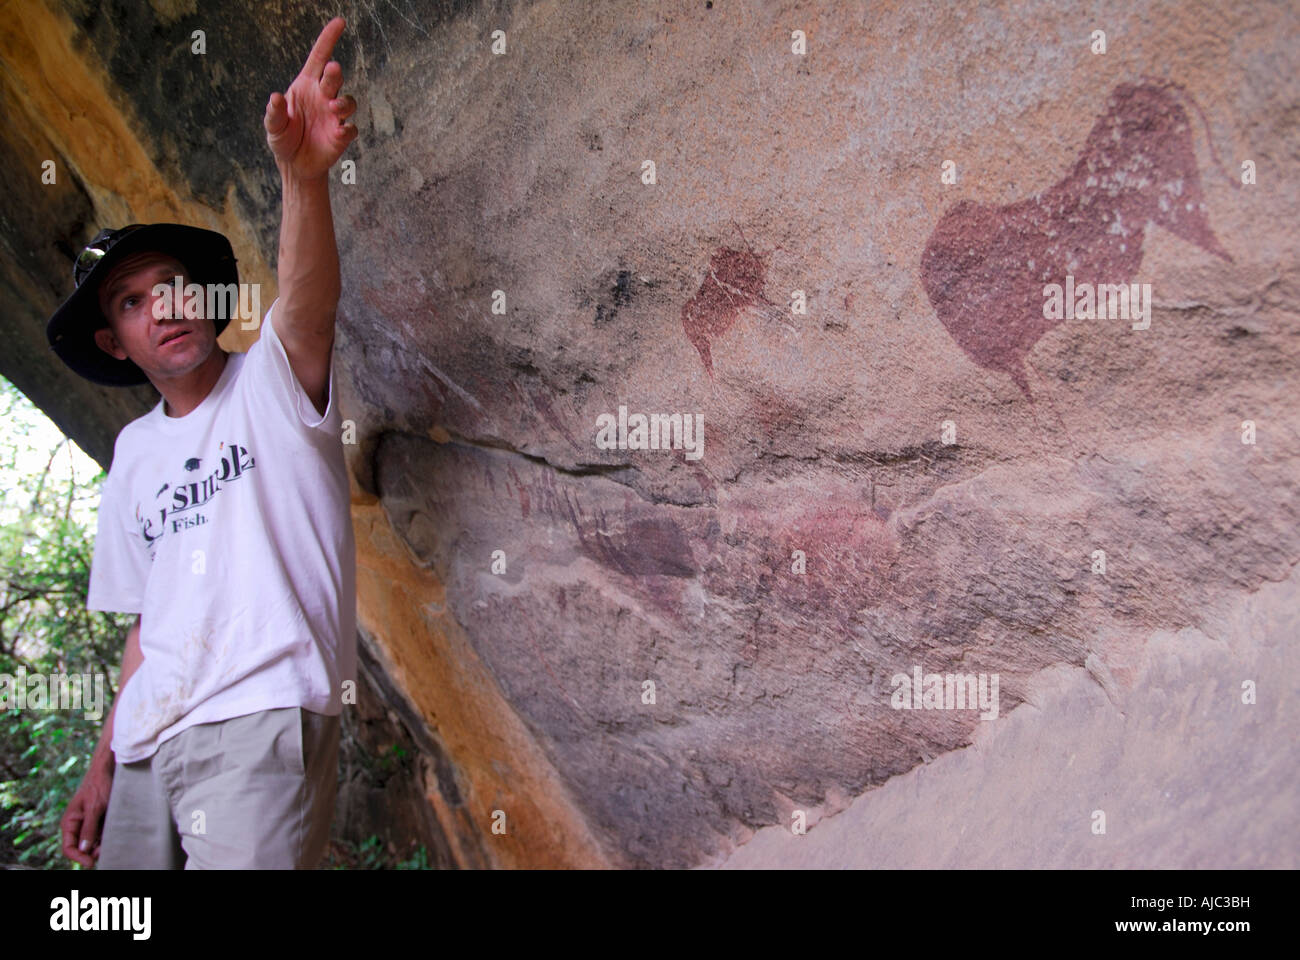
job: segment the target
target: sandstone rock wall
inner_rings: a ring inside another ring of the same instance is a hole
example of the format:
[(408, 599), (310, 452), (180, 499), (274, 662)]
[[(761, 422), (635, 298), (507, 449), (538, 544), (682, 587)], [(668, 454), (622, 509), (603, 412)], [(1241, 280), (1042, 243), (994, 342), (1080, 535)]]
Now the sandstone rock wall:
[[(1206, 628), (1218, 606), (1288, 577), (1297, 557), (1297, 161), (1300, 156), (1297, 9), (1279, 4), (610, 3), (414, 3), (344, 5), (349, 27), (336, 56), (359, 103), (355, 185), (335, 176), (334, 205), (344, 276), (337, 351), (343, 414), (357, 423), (353, 470), (361, 620), (390, 697), (425, 758), (423, 784), (447, 865), (689, 866), (714, 861), (798, 809), (840, 810), (851, 798), (972, 741), (981, 722), (972, 712), (892, 710), (891, 677), (913, 670), (999, 674), (1003, 719), (1047, 676), (1086, 665), (1116, 691), (1139, 684), (1151, 635)], [(259, 122), (268, 91), (285, 87), (322, 22), (315, 5), (51, 2), (0, 13), (6, 191), (3, 370), (104, 463), (116, 429), (149, 399), (76, 385), (46, 354), (39, 322), (69, 290), (70, 255), (101, 225), (174, 218), (223, 230), (233, 239), (243, 277), (273, 290), (279, 187)], [(1083, 284), (1150, 284), (1151, 323), (1044, 317), (1042, 286), (1069, 277)], [(598, 417), (627, 411), (703, 417), (703, 452), (598, 448)], [(57, 187), (39, 183), (44, 158), (59, 168)], [(1293, 850), (1296, 826), (1270, 807)], [(207, 54), (189, 53), (195, 29), (205, 30)], [(807, 55), (791, 53), (793, 29), (807, 35)]]

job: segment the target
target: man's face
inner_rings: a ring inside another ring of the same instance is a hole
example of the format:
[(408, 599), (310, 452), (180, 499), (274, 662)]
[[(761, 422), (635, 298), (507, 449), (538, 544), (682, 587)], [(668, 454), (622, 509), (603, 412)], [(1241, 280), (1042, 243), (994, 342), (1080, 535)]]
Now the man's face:
[[(119, 359), (130, 359), (150, 377), (166, 379), (181, 376), (197, 368), (208, 358), (216, 344), (214, 323), (208, 319), (185, 319), (184, 302), (173, 303), (175, 276), (181, 275), (185, 284), (190, 280), (183, 265), (173, 257), (157, 252), (139, 252), (128, 257), (114, 267), (100, 284), (98, 291), (100, 309), (109, 322), (109, 327), (95, 331), (95, 340), (102, 350)], [(155, 297), (154, 287), (160, 284), (173, 288)]]

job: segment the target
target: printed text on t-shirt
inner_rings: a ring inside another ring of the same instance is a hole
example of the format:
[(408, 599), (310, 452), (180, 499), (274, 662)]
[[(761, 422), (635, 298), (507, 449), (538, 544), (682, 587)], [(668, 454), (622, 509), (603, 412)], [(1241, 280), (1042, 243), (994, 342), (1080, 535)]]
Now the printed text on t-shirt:
[[(179, 516), (204, 505), (223, 489), (224, 484), (238, 479), (255, 466), (255, 461), (246, 447), (233, 443), (221, 442), (219, 465), (197, 480), (183, 474), (180, 483), (164, 482), (155, 495), (155, 507), (148, 511), (137, 504), (136, 519), (145, 543), (152, 550), (153, 544), (166, 533), (201, 525), (208, 521), (203, 515)], [(202, 458), (192, 457), (183, 462), (183, 470), (192, 475), (202, 469)], [(163, 497), (169, 490), (171, 494), (169, 501)]]

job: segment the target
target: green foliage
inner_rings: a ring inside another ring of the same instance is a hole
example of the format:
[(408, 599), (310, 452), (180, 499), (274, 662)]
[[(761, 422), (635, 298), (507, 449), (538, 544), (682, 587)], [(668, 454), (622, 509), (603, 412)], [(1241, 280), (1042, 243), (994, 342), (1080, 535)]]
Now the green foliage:
[(381, 749), (376, 765), (385, 772), (390, 772), (401, 765), (404, 760), (409, 756), (409, 752), (400, 744), (392, 744)]
[[(93, 543), (93, 509), (104, 474), (76, 451), (12, 385), (0, 377), (0, 466), (5, 476), (0, 488), (0, 673), (15, 678), (22, 667), (28, 675), (96, 674), (104, 677), (104, 715), (112, 704), (125, 631), (135, 617), (86, 611), (85, 602)], [(71, 865), (61, 852), (58, 822), (87, 768), (105, 717), (91, 717), (86, 710), (19, 708), (11, 702), (0, 713), (0, 861), (49, 868)]]
[(383, 866), (386, 859), (385, 849), (382, 841), (378, 836), (373, 835), (359, 845), (358, 852), (360, 869), (372, 870), (379, 869)]
[(414, 855), (408, 859), (400, 861), (396, 864), (395, 869), (404, 870), (428, 870), (432, 869), (429, 863), (427, 850), (423, 845), (419, 845), (415, 851)]
[(324, 868), (338, 870), (350, 869), (365, 870), (431, 870), (428, 852), (423, 845), (414, 846), (409, 857), (402, 859), (391, 846), (387, 846), (379, 836), (373, 835), (359, 844), (354, 844), (338, 839), (334, 840)]

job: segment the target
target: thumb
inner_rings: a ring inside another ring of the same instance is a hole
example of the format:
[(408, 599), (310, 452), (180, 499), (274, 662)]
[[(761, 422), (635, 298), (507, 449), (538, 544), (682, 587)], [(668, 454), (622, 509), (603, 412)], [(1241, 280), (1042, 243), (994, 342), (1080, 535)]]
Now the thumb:
[(62, 819), (61, 830), (63, 837), (63, 852), (68, 858), (88, 866), (87, 858), (81, 848), (80, 840), (82, 839), (84, 818), (83, 799), (75, 796)]
[(264, 120), (264, 125), (269, 135), (275, 136), (283, 132), (288, 124), (287, 102), (284, 96), (278, 92), (273, 92), (269, 100)]
[(88, 853), (98, 844), (100, 837), (100, 826), (99, 821), (102, 816), (102, 811), (90, 811), (82, 821), (79, 836), (78, 850), (83, 853)]

